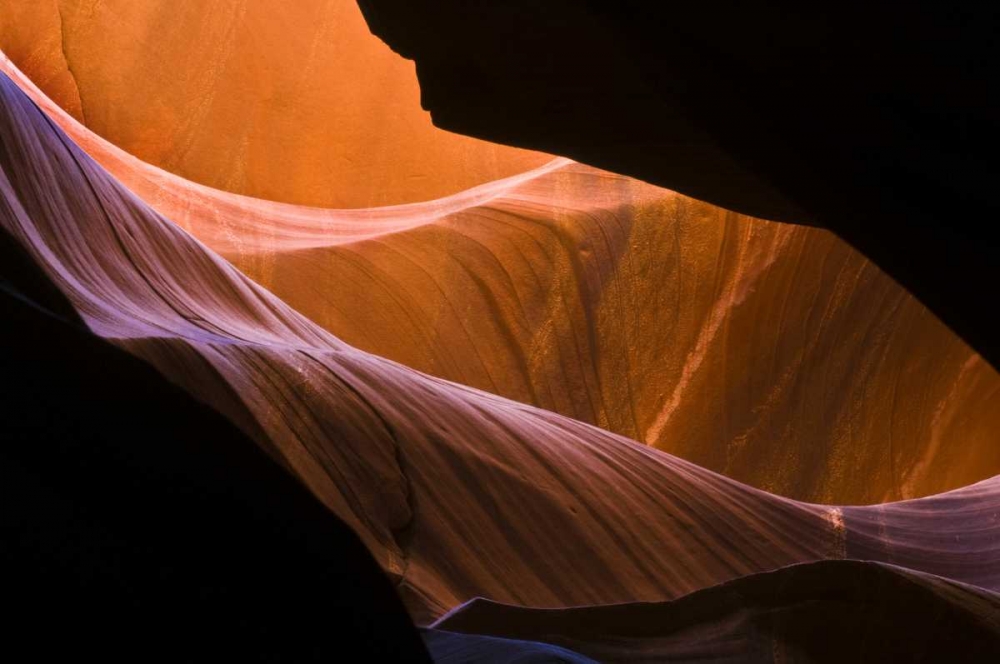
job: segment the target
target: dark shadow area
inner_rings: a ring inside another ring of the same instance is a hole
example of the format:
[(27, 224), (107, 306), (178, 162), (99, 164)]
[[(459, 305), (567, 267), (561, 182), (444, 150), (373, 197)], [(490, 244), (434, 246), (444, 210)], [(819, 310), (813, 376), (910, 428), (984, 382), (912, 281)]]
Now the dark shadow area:
[[(603, 662), (790, 662), (964, 662), (995, 661), (1000, 655), (1000, 599), (994, 593), (881, 564), (852, 561), (827, 561), (792, 566), (768, 573), (752, 575), (693, 593), (672, 602), (627, 604), (563, 609), (528, 609), (475, 599), (436, 623), (434, 629), (551, 644)], [(538, 646), (524, 646), (527, 654)], [(433, 653), (437, 644), (428, 638)]]
[(96, 654), (109, 661), (333, 661), (360, 651), (365, 659), (427, 661), (427, 655), (393, 588), (356, 536), (253, 443), (219, 415), (170, 384), (150, 366), (88, 333), (71, 307), (7, 233), (0, 236), (0, 376), (0, 399), (4, 413), (0, 449), (0, 578), (7, 617), (4, 622), (8, 650), (38, 660)]
[(638, 0), (609, 1), (359, 0), (372, 31), (401, 54), (416, 61), (424, 104), (440, 127), (489, 140), (561, 154), (617, 172), (632, 175), (730, 209), (768, 219), (825, 226), (838, 234), (906, 287), (995, 366), (1000, 366), (998, 317), (990, 294), (1000, 278), (1000, 206), (996, 197), (1000, 54), (995, 45), (1000, 9), (995, 4), (877, 3), (839, 5), (773, 2), (655, 3)]

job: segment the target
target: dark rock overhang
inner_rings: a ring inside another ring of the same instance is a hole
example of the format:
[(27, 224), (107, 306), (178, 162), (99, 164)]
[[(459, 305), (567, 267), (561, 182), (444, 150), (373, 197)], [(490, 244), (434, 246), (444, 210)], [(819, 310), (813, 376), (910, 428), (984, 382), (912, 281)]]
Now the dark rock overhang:
[(442, 128), (499, 142), (547, 151), (643, 179), (740, 212), (778, 221), (821, 225), (838, 234), (899, 281), (997, 367), (1000, 354), (993, 290), (1000, 276), (998, 206), (995, 194), (998, 102), (996, 35), (999, 9), (988, 3), (958, 8), (939, 3), (872, 3), (839, 5), (777, 2), (657, 3), (634, 0), (505, 0), (358, 0), (373, 32), (399, 53), (416, 61), (424, 105)]

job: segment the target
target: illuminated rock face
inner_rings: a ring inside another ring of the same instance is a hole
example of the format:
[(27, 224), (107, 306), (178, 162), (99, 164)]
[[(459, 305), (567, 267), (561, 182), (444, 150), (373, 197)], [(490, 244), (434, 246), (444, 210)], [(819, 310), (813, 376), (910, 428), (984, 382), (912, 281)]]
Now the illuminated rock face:
[(49, 97), (78, 120), (84, 119), (78, 88), (65, 56), (60, 8), (58, 0), (4, 0), (0, 5), (0, 50), (19, 64), (23, 70), (29, 72), (32, 81), (43, 89)]
[(353, 211), (310, 209), (238, 197), (195, 185), (146, 165), (94, 136), (36, 92), (37, 98), (74, 138), (135, 192), (292, 306), (351, 345), (441, 377), (578, 419), (654, 446), (770, 492), (816, 502), (871, 503), (923, 496), (959, 487), (998, 473), (1000, 412), (991, 406), (1000, 388), (998, 374), (894, 282), (825, 230), (773, 224), (731, 213), (640, 182), (562, 160), (532, 171), (426, 204)]
[(817, 502), (873, 503), (920, 496), (966, 485), (1000, 471), (999, 413), (1000, 375), (887, 276), (828, 232), (748, 218), (622, 177), (570, 163), (510, 183), (487, 200), (454, 210), (421, 210), (420, 224), (359, 242), (304, 241), (301, 226), (277, 225), (259, 246), (219, 248), (226, 257), (289, 304), (355, 346), (436, 375), (582, 420), (649, 444), (768, 491)]
[(1000, 588), (996, 511), (1000, 508), (1000, 486), (996, 479), (925, 500), (869, 507), (826, 507), (801, 503), (758, 491), (687, 462), (575, 420), (435, 378), (353, 348), (293, 310), (123, 188), (43, 116), (7, 77), (0, 78), (0, 161), (3, 227), (66, 297), (90, 330), (149, 362), (164, 375), (231, 419), (301, 480), (330, 509), (352, 527), (394, 581), (416, 620), (426, 621), (475, 596), (532, 606), (560, 607), (641, 600), (665, 600), (724, 581), (801, 562), (847, 558), (889, 562), (976, 585), (986, 592)]
[(437, 130), (421, 107), (413, 64), (398, 57), (370, 33), (354, 0), (305, 0), (278, 5), (240, 0), (216, 2), (44, 0), (0, 0), (0, 49), (4, 50), (40, 87), (95, 132), (142, 159), (205, 185), (256, 197), (330, 207), (360, 207), (429, 200), (545, 163), (546, 157)]

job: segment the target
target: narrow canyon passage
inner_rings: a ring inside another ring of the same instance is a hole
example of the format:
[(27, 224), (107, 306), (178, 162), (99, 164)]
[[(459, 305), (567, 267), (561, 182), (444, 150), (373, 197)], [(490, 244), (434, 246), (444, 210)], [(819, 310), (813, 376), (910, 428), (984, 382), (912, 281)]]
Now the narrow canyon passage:
[[(193, 4), (52, 2), (44, 7), (3, 1), (0, 52), (0, 230), (4, 232), (2, 294), (12, 324), (57, 330), (67, 358), (95, 353), (139, 359), (145, 388), (175, 390), (211, 416), (168, 398), (190, 422), (210, 422), (211, 437), (190, 429), (177, 454), (214, 455), (239, 438), (305, 487), (335, 524), (356, 537), (402, 600), (376, 593), (372, 603), (419, 625), (424, 646), (395, 618), (386, 647), (439, 661), (664, 661), (876, 661), (960, 652), (1000, 654), (1000, 513), (999, 376), (993, 367), (892, 278), (827, 230), (745, 216), (651, 184), (561, 157), (501, 146), (440, 131), (420, 108), (413, 68), (369, 33), (354, 2), (306, 2), (275, 19), (254, 3)], [(277, 518), (302, 519), (304, 531), (269, 535), (286, 554), (324, 528), (321, 517), (278, 480), (266, 479), (259, 495), (238, 482), (226, 499), (266, 506), (273, 490)], [(16, 426), (12, 456), (33, 474), (63, 462), (31, 447), (34, 423)], [(316, 573), (333, 597), (357, 592), (341, 571), (327, 578), (320, 548), (311, 547), (299, 583)], [(163, 46), (131, 59), (117, 45), (144, 41), (161, 29)], [(117, 368), (106, 375), (120, 393), (141, 374)], [(259, 569), (262, 588), (280, 588), (280, 571)], [(228, 474), (212, 465), (203, 481)], [(344, 68), (320, 77), (331, 59)], [(293, 588), (274, 595), (295, 602)], [(303, 59), (305, 70), (280, 66)], [(135, 454), (146, 454), (141, 430)]]

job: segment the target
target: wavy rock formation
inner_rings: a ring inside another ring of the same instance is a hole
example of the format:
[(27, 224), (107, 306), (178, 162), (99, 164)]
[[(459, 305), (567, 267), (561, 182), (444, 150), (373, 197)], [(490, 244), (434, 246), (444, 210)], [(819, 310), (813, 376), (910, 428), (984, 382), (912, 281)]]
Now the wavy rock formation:
[(196, 185), (146, 164), (90, 133), (50, 101), (6, 60), (0, 63), (79, 144), (134, 192), (293, 307), (349, 344), (431, 374), (553, 411), (641, 441), (770, 492), (804, 500), (861, 504), (931, 495), (1000, 474), (1000, 412), (992, 405), (1000, 390), (1000, 375), (898, 285), (828, 232), (802, 226), (778, 225), (731, 213), (640, 182), (563, 160), (430, 203), (349, 211), (297, 207), (231, 195)]
[(942, 496), (872, 507), (823, 507), (776, 497), (584, 423), (429, 376), (350, 347), (279, 300), (121, 186), (69, 139), (5, 76), (0, 79), (0, 161), (3, 227), (63, 293), (89, 330), (149, 362), (165, 376), (229, 418), (300, 479), (332, 511), (353, 528), (396, 583), (416, 621), (425, 622), (474, 597), (538, 607), (667, 600), (729, 580), (806, 561), (855, 557), (898, 564), (989, 590), (1000, 588), (999, 483), (994, 479)]
[(171, 0), (0, 0), (0, 46), (36, 83), (95, 132), (142, 159), (205, 185), (257, 197), (318, 206), (357, 207), (430, 200), (543, 164), (549, 157), (476, 140), (436, 129), (421, 107), (413, 65), (399, 58), (369, 32), (354, 0), (299, 0), (279, 5), (241, 0), (178, 3)]
[[(242, 234), (239, 247), (225, 241), (209, 243), (258, 282), (349, 344), (429, 373), (588, 422), (654, 446), (767, 491), (811, 501), (869, 503), (922, 496), (960, 487), (1000, 472), (999, 414), (994, 404), (1000, 393), (1000, 375), (921, 305), (865, 259), (824, 230), (769, 223), (737, 215), (635, 181), (565, 162), (430, 208), (379, 211), (393, 232), (373, 231), (372, 238), (333, 239), (327, 218), (301, 214), (273, 216), (257, 244)], [(202, 238), (203, 221), (189, 218), (191, 231)], [(355, 233), (365, 220), (338, 219)], [(245, 216), (233, 215), (224, 226), (235, 228)]]

